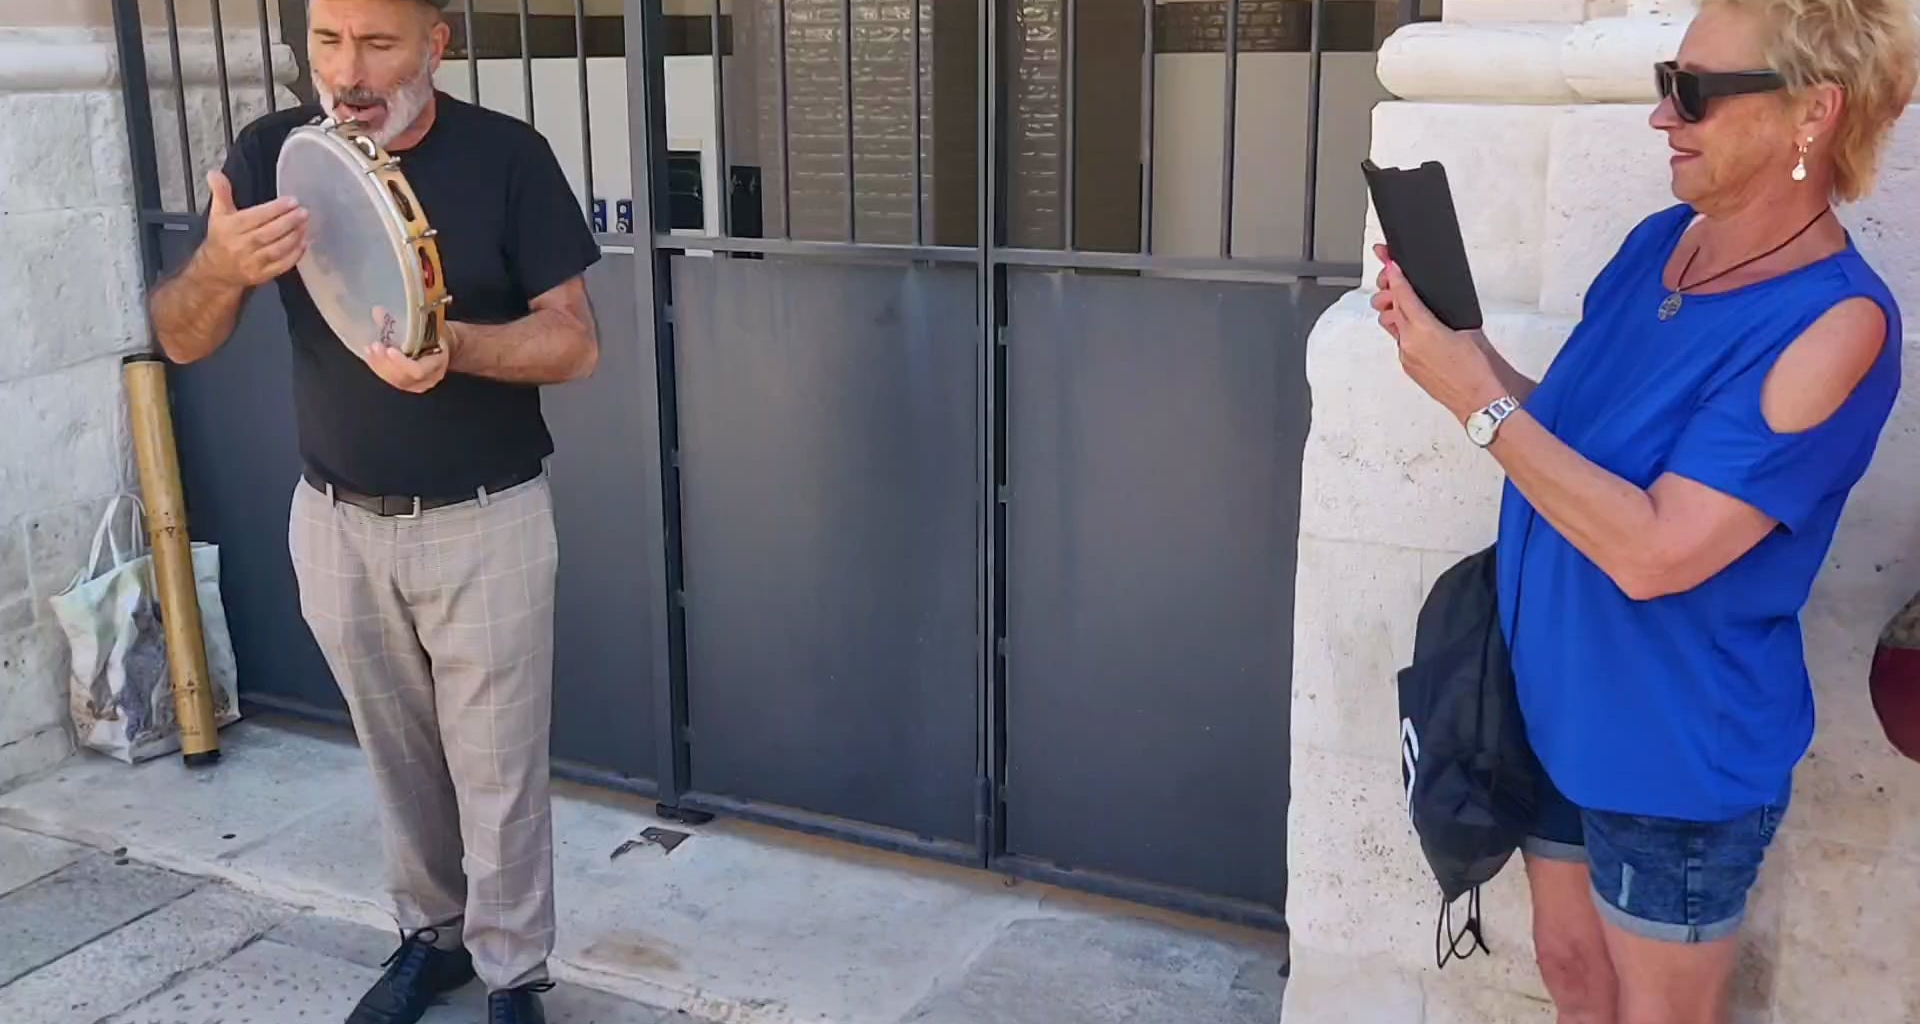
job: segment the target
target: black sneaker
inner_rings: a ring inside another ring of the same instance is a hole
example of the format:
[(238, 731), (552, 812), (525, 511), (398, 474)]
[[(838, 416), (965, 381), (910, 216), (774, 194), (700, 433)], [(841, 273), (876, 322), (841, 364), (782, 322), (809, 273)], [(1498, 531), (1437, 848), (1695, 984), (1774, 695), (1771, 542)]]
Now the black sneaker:
[(439, 936), (436, 930), (428, 928), (402, 938), (402, 943), (385, 962), (386, 971), (364, 996), (348, 1018), (346, 1024), (414, 1024), (446, 994), (475, 979), (471, 956), (465, 949), (447, 951), (434, 948)]
[(545, 993), (553, 988), (552, 982), (541, 982), (509, 990), (490, 993), (487, 1024), (546, 1024), (547, 1019), (537, 993)]

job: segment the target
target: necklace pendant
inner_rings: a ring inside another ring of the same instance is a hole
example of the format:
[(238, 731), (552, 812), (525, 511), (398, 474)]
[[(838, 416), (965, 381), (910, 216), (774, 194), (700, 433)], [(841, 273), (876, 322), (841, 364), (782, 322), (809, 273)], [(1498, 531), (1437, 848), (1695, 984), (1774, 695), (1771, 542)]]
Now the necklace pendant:
[(1683, 296), (1678, 293), (1670, 293), (1658, 308), (1658, 316), (1661, 321), (1671, 320), (1679, 311), (1683, 302)]

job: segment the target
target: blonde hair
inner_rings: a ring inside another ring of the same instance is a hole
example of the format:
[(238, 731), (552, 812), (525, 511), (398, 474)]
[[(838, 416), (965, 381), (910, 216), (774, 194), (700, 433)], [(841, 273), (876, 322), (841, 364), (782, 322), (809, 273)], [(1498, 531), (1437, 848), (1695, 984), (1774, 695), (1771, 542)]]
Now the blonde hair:
[(1920, 69), (1920, 51), (1916, 44), (1916, 21), (1909, 0), (1705, 0), (1762, 14), (1771, 28), (1766, 58), (1770, 67), (1784, 77), (1792, 93), (1817, 85), (1836, 85), (1844, 94), (1843, 108), (1831, 149), (1835, 168), (1833, 191), (1840, 201), (1858, 200), (1870, 191), (1889, 132), (1912, 99)]

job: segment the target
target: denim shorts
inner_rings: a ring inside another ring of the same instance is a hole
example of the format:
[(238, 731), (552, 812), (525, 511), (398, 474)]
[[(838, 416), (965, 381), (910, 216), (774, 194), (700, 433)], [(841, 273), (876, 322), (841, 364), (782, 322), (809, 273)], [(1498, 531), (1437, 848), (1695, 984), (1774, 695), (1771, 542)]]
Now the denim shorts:
[(1536, 857), (1588, 865), (1595, 902), (1603, 919), (1626, 932), (1651, 940), (1686, 944), (1714, 942), (1736, 933), (1744, 917), (1749, 893), (1787, 809), (1787, 799), (1723, 822), (1699, 822), (1581, 809), (1549, 785), (1524, 851)]

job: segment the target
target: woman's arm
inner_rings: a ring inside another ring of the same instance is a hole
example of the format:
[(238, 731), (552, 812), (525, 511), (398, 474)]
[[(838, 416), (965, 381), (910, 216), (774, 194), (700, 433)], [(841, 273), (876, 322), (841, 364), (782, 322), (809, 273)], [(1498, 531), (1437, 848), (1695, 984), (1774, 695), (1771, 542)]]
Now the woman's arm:
[[(1780, 524), (1756, 506), (1677, 473), (1667, 473), (1645, 490), (1585, 459), (1522, 410), (1507, 419), (1489, 449), (1516, 487), (1554, 528), (1637, 601), (1687, 591), (1724, 569)], [(1767, 427), (1780, 434), (1805, 432), (1829, 420), (1864, 377), (1886, 343), (1886, 320), (1878, 305), (1863, 298), (1839, 303), (1788, 346), (1767, 374), (1760, 403)], [(1461, 421), (1510, 391), (1497, 365), (1470, 334), (1447, 330), (1419, 302), (1396, 267), (1388, 266), (1390, 306), (1381, 321), (1399, 341), (1402, 363), (1411, 378)]]
[[(1537, 382), (1518, 371), (1499, 352), (1481, 329), (1469, 332), (1487, 358), (1504, 389), (1505, 394), (1524, 404), (1537, 386)], [(1390, 325), (1385, 315), (1394, 308), (1395, 294), (1389, 286), (1386, 269), (1391, 263), (1389, 250), (1384, 244), (1374, 244), (1373, 251), (1384, 267), (1376, 279), (1376, 291), (1371, 300), (1371, 306), (1381, 317), (1381, 323), (1392, 334), (1397, 328)]]

